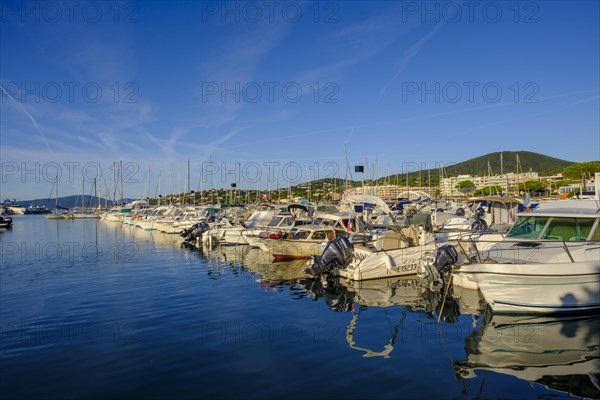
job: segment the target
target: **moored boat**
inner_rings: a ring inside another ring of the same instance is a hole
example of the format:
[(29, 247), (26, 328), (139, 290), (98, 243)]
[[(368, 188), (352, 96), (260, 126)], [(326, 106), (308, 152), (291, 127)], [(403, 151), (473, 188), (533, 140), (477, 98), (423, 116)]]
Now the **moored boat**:
[(453, 275), (453, 285), (471, 288), (478, 288), (493, 311), (497, 313), (552, 313), (589, 311), (600, 307), (600, 208), (596, 200), (576, 200), (544, 203), (535, 210), (518, 214), (518, 219), (504, 240), (491, 247), (488, 251), (478, 255), (477, 262), (462, 264)]
[(275, 260), (281, 260), (304, 259), (321, 254), (325, 245), (328, 241), (337, 237), (346, 235), (346, 232), (328, 227), (307, 225), (292, 229), (283, 233), (272, 233), (266, 232), (262, 235), (247, 237), (248, 242), (252, 246), (258, 247), (272, 254)]

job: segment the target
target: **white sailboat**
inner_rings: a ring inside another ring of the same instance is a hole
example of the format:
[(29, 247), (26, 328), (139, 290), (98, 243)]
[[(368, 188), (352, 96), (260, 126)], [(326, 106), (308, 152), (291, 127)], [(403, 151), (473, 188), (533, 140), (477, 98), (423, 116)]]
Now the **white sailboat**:
[(52, 213), (43, 214), (46, 219), (64, 219), (64, 213), (62, 212), (58, 202), (58, 177), (57, 175), (52, 189), (55, 191), (55, 208)]

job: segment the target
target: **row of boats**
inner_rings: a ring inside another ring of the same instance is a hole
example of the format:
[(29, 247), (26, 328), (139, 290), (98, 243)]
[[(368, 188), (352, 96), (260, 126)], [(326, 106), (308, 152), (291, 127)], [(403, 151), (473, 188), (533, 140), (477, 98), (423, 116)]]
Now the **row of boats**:
[(293, 204), (285, 206), (269, 204), (249, 206), (169, 206), (146, 207), (142, 200), (123, 208), (116, 208), (100, 216), (105, 220), (181, 236), (183, 245), (201, 249), (222, 246), (247, 246), (259, 248), (276, 261), (306, 259), (306, 274), (322, 278), (337, 277), (351, 281), (360, 281), (418, 275), (431, 285), (441, 283), (478, 290), (494, 313), (534, 313), (588, 312), (600, 308), (600, 202), (597, 198), (570, 200), (550, 200), (536, 203), (508, 197), (483, 197), (461, 202), (437, 202), (429, 200), (414, 203), (400, 202), (391, 206), (376, 196), (357, 195), (346, 198), (338, 204)]

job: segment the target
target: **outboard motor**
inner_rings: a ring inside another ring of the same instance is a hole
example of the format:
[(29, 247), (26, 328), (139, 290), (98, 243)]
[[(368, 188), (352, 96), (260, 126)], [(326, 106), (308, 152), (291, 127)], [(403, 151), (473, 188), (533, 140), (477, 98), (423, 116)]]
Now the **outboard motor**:
[(314, 260), (313, 265), (306, 269), (305, 273), (315, 276), (331, 272), (335, 268), (344, 268), (350, 261), (354, 249), (347, 237), (339, 237), (329, 241), (322, 254), (322, 256), (314, 256)]
[(461, 207), (457, 209), (455, 213), (458, 216), (463, 217), (465, 214), (465, 210)]
[(485, 209), (482, 207), (480, 207), (476, 209), (475, 214), (475, 219), (479, 219), (483, 217), (485, 214)]
[(185, 236), (185, 240), (182, 244), (186, 246), (191, 246), (193, 247), (197, 240), (197, 239), (202, 237), (203, 233), (208, 231), (211, 227), (205, 222), (201, 222), (195, 225), (189, 229), (194, 229)]
[(479, 218), (477, 218), (471, 225), (469, 229), (473, 231), (478, 231), (482, 232), (487, 230), (488, 228), (487, 222), (483, 219)]
[(452, 266), (456, 264), (458, 260), (458, 254), (455, 247), (451, 245), (445, 245), (438, 248), (433, 265), (435, 266), (439, 273), (443, 273), (449, 270)]
[(198, 223), (197, 223), (188, 228), (189, 229), (184, 229), (179, 235), (185, 238), (186, 238), (198, 227)]

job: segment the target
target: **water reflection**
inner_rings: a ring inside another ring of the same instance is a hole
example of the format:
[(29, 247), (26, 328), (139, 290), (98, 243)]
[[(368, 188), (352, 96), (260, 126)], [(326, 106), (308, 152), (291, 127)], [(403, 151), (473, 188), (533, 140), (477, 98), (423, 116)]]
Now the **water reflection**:
[[(435, 325), (440, 314), (443, 322), (453, 324), (459, 322), (459, 315), (471, 315), (472, 319), (465, 342), (466, 360), (454, 362), (456, 376), (462, 379), (470, 379), (490, 371), (513, 376), (526, 381), (538, 383), (548, 388), (583, 397), (600, 398), (600, 345), (599, 318), (534, 318), (498, 316), (481, 318), (485, 311), (485, 304), (478, 291), (453, 287), (444, 301), (444, 292), (428, 290), (417, 276), (355, 282), (333, 279), (314, 279), (304, 273), (305, 261), (274, 262), (268, 253), (245, 246), (232, 246), (206, 250), (183, 250), (199, 260), (206, 269), (209, 279), (218, 280), (225, 276), (241, 276), (254, 280), (263, 291), (288, 291), (294, 299), (308, 298), (325, 303), (331, 311), (348, 314), (344, 332), (335, 331), (338, 338), (344, 337), (348, 347), (366, 357), (390, 358), (393, 352), (409, 342), (405, 336), (417, 324)], [(124, 229), (137, 241), (155, 242), (157, 246), (180, 246), (180, 237), (135, 229)]]
[(305, 260), (286, 261), (274, 262), (271, 256), (267, 253), (259, 249), (251, 248), (248, 246), (223, 246), (210, 250), (204, 249), (199, 251), (200, 255), (210, 262), (208, 263), (213, 266), (211, 270), (213, 275), (222, 273), (226, 270), (230, 270), (235, 274), (239, 273), (240, 269), (250, 272), (254, 276), (256, 281), (264, 290), (280, 290), (286, 286), (294, 286), (304, 281), (309, 277), (304, 273), (305, 265)]
[(471, 333), (465, 340), (466, 360), (455, 362), (454, 366), (458, 377), (467, 379), (474, 378), (479, 373), (490, 371), (514, 376), (518, 378), (543, 385), (551, 389), (562, 391), (573, 395), (592, 398), (600, 398), (600, 333), (598, 329), (600, 317), (564, 317), (560, 318), (542, 317), (512, 317), (495, 315), (492, 319), (488, 317), (481, 327)]
[(148, 231), (132, 225), (126, 225), (116, 224), (113, 222), (109, 222), (102, 220), (99, 222), (109, 229), (114, 229), (116, 234), (117, 232), (122, 233), (125, 237), (129, 237), (139, 243), (151, 243), (157, 246), (175, 247), (176, 248), (181, 247), (184, 238), (177, 234), (168, 234), (158, 231)]
[[(324, 298), (330, 308), (337, 312), (350, 312), (352, 316), (347, 325), (345, 337), (350, 348), (362, 352), (364, 357), (380, 357), (389, 358), (400, 337), (414, 328), (415, 316), (421, 315), (432, 324), (437, 319), (436, 312), (446, 322), (456, 322), (460, 314), (458, 303), (450, 296), (444, 303), (441, 291), (432, 291), (424, 287), (419, 277), (414, 276), (354, 282), (337, 279), (328, 281), (314, 280), (305, 283), (307, 289), (314, 299)], [(383, 339), (379, 338), (379, 342), (368, 345), (359, 343), (359, 335), (364, 340), (373, 342), (374, 328), (379, 329), (384, 326), (388, 336)], [(362, 324), (363, 315), (366, 311), (370, 311), (368, 319)]]

